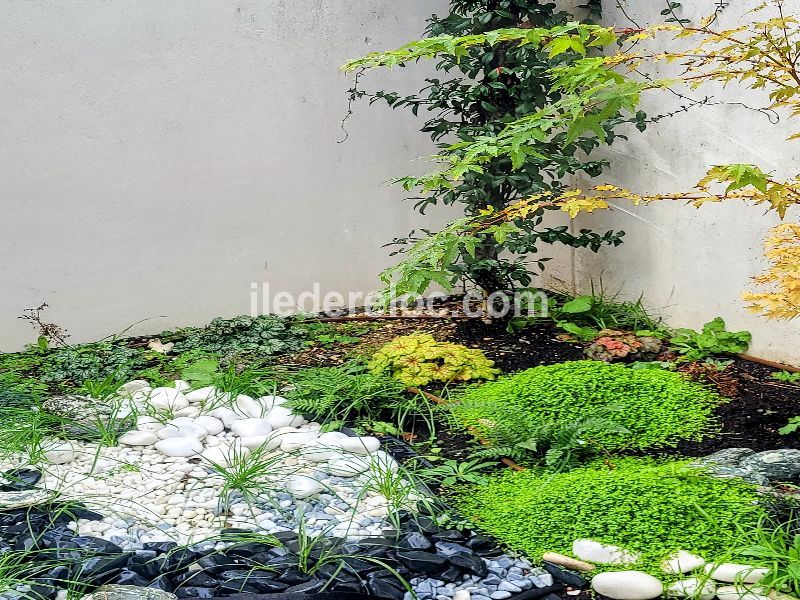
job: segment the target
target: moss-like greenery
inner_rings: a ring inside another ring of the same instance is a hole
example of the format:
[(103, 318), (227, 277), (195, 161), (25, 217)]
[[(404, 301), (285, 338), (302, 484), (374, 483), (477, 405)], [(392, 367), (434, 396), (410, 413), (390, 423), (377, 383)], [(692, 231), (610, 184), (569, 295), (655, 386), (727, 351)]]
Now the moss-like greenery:
[(476, 435), (495, 443), (507, 444), (511, 440), (523, 441), (544, 423), (567, 425), (589, 415), (602, 413), (630, 432), (601, 431), (597, 433), (593, 442), (607, 450), (630, 448), (640, 449), (671, 446), (681, 439), (699, 439), (713, 427), (712, 411), (721, 399), (703, 386), (689, 381), (680, 373), (654, 369), (635, 370), (622, 365), (591, 361), (573, 361), (554, 365), (538, 367), (468, 390), (452, 409), (453, 415), (460, 424)]
[(385, 345), (373, 355), (368, 367), (375, 374), (385, 374), (393, 376), (408, 386), (420, 386), (436, 381), (440, 382), (465, 381), (480, 379), (493, 379), (501, 370), (494, 368), (494, 362), (490, 360), (479, 349), (471, 349), (458, 344), (437, 341), (429, 334), (414, 334), (406, 336), (398, 337)]
[(533, 471), (509, 472), (492, 478), (486, 485), (464, 487), (455, 494), (456, 508), (477, 527), (494, 536), (509, 548), (523, 552), (535, 560), (546, 550), (570, 554), (573, 540), (584, 538), (612, 544), (642, 554), (642, 568), (656, 574), (660, 561), (671, 552), (680, 549), (696, 553), (709, 560), (722, 555), (734, 545), (737, 524), (746, 527), (755, 525), (763, 511), (755, 504), (756, 496), (754, 486), (735, 480), (716, 479), (704, 475), (684, 462), (659, 462), (649, 459), (621, 458), (608, 465), (602, 461), (570, 471), (553, 474)]

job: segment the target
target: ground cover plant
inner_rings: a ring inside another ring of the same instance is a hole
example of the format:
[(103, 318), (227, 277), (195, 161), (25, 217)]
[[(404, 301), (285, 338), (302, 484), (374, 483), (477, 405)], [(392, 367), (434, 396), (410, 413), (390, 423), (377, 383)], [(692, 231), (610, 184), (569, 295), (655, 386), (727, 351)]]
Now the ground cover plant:
[(670, 553), (680, 549), (695, 553), (709, 560), (727, 556), (737, 543), (739, 527), (753, 527), (764, 513), (756, 503), (755, 487), (740, 481), (713, 479), (688, 466), (686, 461), (660, 462), (650, 459), (624, 458), (599, 462), (556, 474), (531, 470), (494, 475), (488, 485), (463, 487), (455, 493), (454, 500), (458, 510), (481, 530), (494, 536), (510, 548), (535, 558), (546, 552), (571, 553), (572, 541), (579, 539), (590, 539), (614, 545), (641, 554), (641, 562), (635, 566), (664, 577), (659, 564)]
[(494, 363), (479, 350), (452, 343), (438, 341), (430, 334), (414, 334), (397, 338), (385, 345), (373, 355), (369, 362), (369, 369), (376, 374), (389, 374), (408, 386), (423, 386), (435, 381), (445, 383), (495, 378), (500, 371), (493, 367)]
[(514, 446), (529, 439), (545, 424), (567, 426), (589, 417), (602, 417), (618, 426), (595, 429), (589, 437), (597, 452), (673, 446), (682, 439), (699, 439), (713, 430), (713, 410), (721, 399), (704, 387), (685, 379), (682, 374), (660, 369), (633, 369), (617, 364), (608, 364), (598, 361), (572, 361), (553, 365), (536, 367), (482, 386), (469, 388), (451, 408), (455, 421), (479, 438), (499, 447)]

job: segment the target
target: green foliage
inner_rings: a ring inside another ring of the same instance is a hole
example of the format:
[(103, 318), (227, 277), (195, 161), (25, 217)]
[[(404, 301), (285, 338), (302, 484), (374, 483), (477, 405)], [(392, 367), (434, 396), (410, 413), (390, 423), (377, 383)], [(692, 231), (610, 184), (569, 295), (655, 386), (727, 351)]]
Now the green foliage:
[(669, 553), (681, 549), (698, 554), (710, 561), (730, 550), (736, 538), (737, 527), (755, 524), (763, 511), (754, 503), (757, 497), (754, 487), (736, 480), (722, 480), (703, 476), (683, 462), (657, 462), (649, 459), (623, 458), (608, 464), (601, 462), (562, 473), (539, 473), (535, 471), (509, 472), (492, 477), (488, 485), (464, 487), (456, 497), (456, 508), (477, 527), (490, 534), (512, 549), (521, 551), (534, 560), (538, 560), (543, 552), (550, 551), (570, 554), (572, 541), (585, 538), (616, 545), (642, 555), (642, 565), (628, 568), (643, 568), (663, 578), (658, 563)]
[(797, 385), (800, 385), (800, 372), (778, 371), (771, 374), (771, 377), (776, 380), (785, 383)]
[(482, 351), (451, 343), (437, 341), (429, 334), (414, 334), (396, 338), (382, 347), (370, 360), (369, 367), (374, 374), (389, 374), (408, 386), (421, 386), (436, 381), (440, 382), (467, 381), (478, 379), (493, 379), (501, 370), (494, 368), (494, 363), (485, 356)]
[(380, 323), (368, 322), (361, 323), (351, 322), (338, 323), (316, 322), (310, 322), (303, 326), (307, 332), (310, 339), (306, 342), (309, 346), (317, 344), (325, 348), (332, 348), (338, 345), (350, 345), (359, 342), (362, 336), (380, 326)]
[(176, 354), (200, 348), (210, 352), (222, 354), (255, 353), (266, 355), (296, 351), (302, 349), (306, 332), (302, 327), (293, 324), (291, 320), (274, 315), (263, 315), (255, 317), (244, 315), (230, 319), (214, 318), (209, 325), (203, 328), (190, 329), (177, 332), (167, 332), (161, 337), (170, 338), (180, 337), (173, 349)]
[(482, 473), (487, 469), (496, 466), (496, 462), (483, 462), (479, 459), (460, 461), (447, 459), (433, 467), (417, 470), (416, 475), (425, 482), (438, 486), (449, 487), (458, 484), (476, 484), (481, 485), (486, 484), (488, 480)]
[(673, 333), (671, 340), (671, 348), (681, 354), (685, 360), (701, 360), (716, 354), (737, 353), (746, 352), (752, 337), (748, 331), (728, 332), (724, 321), (721, 317), (717, 317), (711, 321), (705, 324), (701, 332), (686, 328), (676, 329)]
[(767, 575), (758, 583), (768, 589), (772, 589), (786, 591), (792, 594), (800, 593), (800, 536), (797, 531), (798, 521), (776, 524), (769, 518), (763, 518), (757, 525), (746, 530), (750, 544), (737, 549), (736, 553), (749, 561), (768, 568)]
[[(593, 135), (581, 136), (579, 130), (561, 127), (554, 116), (575, 110), (576, 95), (556, 84), (562, 77), (557, 70), (580, 61), (587, 52), (617, 40), (612, 29), (574, 23), (568, 13), (555, 11), (555, 4), (526, 0), (509, 0), (498, 4), (484, 0), (451, 0), (449, 15), (428, 20), (427, 37), (395, 50), (371, 54), (348, 63), (344, 69), (353, 70), (400, 65), (423, 58), (437, 58), (436, 68), (441, 76), (426, 78), (426, 86), (415, 96), (382, 91), (371, 94), (356, 88), (351, 91), (351, 98), (369, 97), (370, 103), (384, 101), (393, 108), (409, 109), (415, 116), (422, 109), (429, 115), (421, 130), (440, 146), (436, 159), (445, 165), (445, 170), (421, 177), (404, 177), (397, 180), (407, 190), (420, 190), (415, 207), (421, 212), (434, 205), (461, 205), (467, 218), (487, 210), (500, 212), (516, 200), (547, 191), (561, 190), (563, 179), (578, 172), (598, 176), (607, 162), (585, 157), (602, 143), (614, 140), (613, 128), (620, 123), (619, 110), (627, 97), (622, 93), (606, 98), (591, 85), (584, 85), (585, 106), (597, 101), (597, 108), (587, 108), (579, 121)], [(529, 260), (542, 269), (545, 260), (537, 257), (541, 243), (558, 243), (595, 249), (605, 244), (619, 245), (623, 232), (610, 231), (601, 235), (585, 229), (575, 234), (566, 226), (544, 226), (545, 208), (540, 208), (527, 219), (520, 219), (507, 227), (470, 236), (474, 239), (461, 245), (455, 237), (445, 235), (434, 241), (429, 251), (455, 256), (407, 285), (403, 272), (415, 271), (411, 263), (422, 254), (428, 233), (394, 240), (405, 250), (412, 245), (406, 264), (383, 274), (384, 282), (396, 277), (396, 296), (413, 293), (433, 281), (446, 286), (462, 277), (489, 292), (527, 286), (531, 280)], [(511, 134), (508, 127), (524, 120), (525, 126)], [(437, 260), (424, 254), (419, 269)], [(500, 250), (510, 250), (516, 257), (503, 257)], [(526, 29), (515, 29), (524, 22)]]
[(796, 432), (800, 429), (800, 416), (796, 416), (790, 418), (785, 426), (778, 429), (778, 433), (782, 435), (790, 435)]
[(295, 411), (309, 416), (318, 421), (325, 422), (333, 419), (344, 422), (352, 422), (358, 420), (374, 420), (385, 410), (392, 410), (402, 398), (405, 390), (402, 383), (391, 377), (365, 372), (363, 368), (356, 365), (346, 365), (339, 367), (328, 367), (304, 369), (289, 376), (293, 389), (286, 392), (287, 406)]
[(614, 420), (614, 413), (619, 411), (619, 407), (609, 407), (583, 416), (572, 422), (560, 423), (546, 421), (532, 428), (527, 434), (527, 438), (519, 438), (517, 428), (506, 428), (504, 423), (499, 424), (492, 435), (492, 444), (473, 453), (478, 456), (507, 457), (517, 460), (540, 460), (546, 468), (558, 471), (575, 467), (581, 458), (591, 455), (601, 449), (595, 440), (599, 437), (610, 434), (629, 436), (631, 432)]
[(720, 399), (701, 385), (688, 381), (682, 374), (658, 369), (630, 369), (620, 364), (608, 364), (596, 361), (573, 361), (553, 365), (536, 367), (466, 391), (459, 402), (451, 406), (452, 414), (458, 423), (477, 437), (499, 445), (507, 445), (509, 441), (525, 442), (544, 426), (557, 428), (578, 423), (587, 416), (607, 418), (609, 409), (613, 407), (613, 414), (609, 418), (630, 432), (601, 430), (591, 432), (591, 444), (610, 450), (629, 448), (639, 449), (674, 446), (680, 439), (698, 440), (711, 430), (713, 423), (712, 412)]
[(89, 380), (100, 381), (112, 376), (121, 380), (128, 379), (137, 371), (143, 368), (147, 362), (143, 352), (110, 342), (97, 343), (59, 348), (46, 355), (41, 366), (41, 378), (43, 382), (64, 384), (69, 383), (78, 386)]

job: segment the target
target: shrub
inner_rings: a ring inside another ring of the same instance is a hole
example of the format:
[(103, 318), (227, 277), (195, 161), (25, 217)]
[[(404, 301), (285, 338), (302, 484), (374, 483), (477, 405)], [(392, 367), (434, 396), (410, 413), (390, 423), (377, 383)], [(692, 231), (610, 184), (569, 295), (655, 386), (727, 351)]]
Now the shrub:
[(701, 360), (715, 354), (734, 353), (741, 353), (746, 351), (751, 341), (751, 335), (749, 331), (730, 332), (726, 331), (726, 325), (722, 317), (717, 317), (704, 325), (701, 332), (684, 328), (675, 330), (671, 339), (671, 347), (687, 360)]
[[(180, 353), (199, 348), (212, 352), (223, 354), (234, 354), (244, 352), (257, 352), (263, 354), (272, 354), (297, 351), (303, 347), (306, 333), (303, 328), (292, 324), (291, 320), (274, 315), (263, 315), (255, 317), (243, 315), (231, 319), (215, 318), (206, 328), (190, 329), (176, 333), (183, 334), (183, 338), (174, 345), (173, 352)], [(176, 334), (167, 332), (162, 337), (174, 337)]]
[(698, 439), (711, 430), (713, 409), (721, 399), (704, 387), (687, 380), (679, 373), (657, 369), (631, 369), (619, 364), (608, 364), (596, 361), (573, 361), (553, 365), (536, 367), (469, 390), (462, 397), (451, 409), (456, 421), (475, 435), (495, 443), (509, 443), (510, 439), (525, 440), (544, 423), (564, 425), (578, 421), (583, 417), (613, 408), (613, 420), (628, 430), (628, 434), (611, 430), (597, 432), (595, 441), (607, 450), (618, 450), (626, 447), (639, 449), (670, 446), (682, 439)]
[(125, 379), (144, 367), (147, 361), (142, 351), (123, 346), (115, 345), (110, 342), (101, 342), (92, 344), (59, 348), (45, 358), (41, 367), (41, 379), (45, 382), (71, 382), (78, 387), (88, 380), (103, 380), (110, 377)]
[(754, 504), (757, 497), (754, 487), (738, 480), (723, 480), (704, 476), (684, 462), (658, 462), (650, 459), (624, 458), (607, 465), (601, 462), (563, 473), (545, 474), (533, 471), (509, 472), (492, 477), (488, 485), (464, 487), (455, 496), (456, 506), (475, 526), (496, 537), (505, 545), (538, 560), (545, 551), (570, 553), (573, 540), (586, 538), (619, 546), (627, 550), (642, 553), (642, 568), (662, 575), (657, 564), (668, 554), (681, 548), (711, 560), (732, 549), (738, 526), (753, 526), (763, 512)]
[(416, 386), (425, 385), (433, 381), (445, 382), (456, 381), (467, 381), (477, 379), (493, 379), (501, 372), (494, 367), (494, 362), (490, 360), (479, 350), (452, 343), (436, 341), (430, 334), (414, 334), (406, 336), (398, 337), (385, 345), (373, 355), (368, 367), (375, 374), (390, 374), (408, 386)]

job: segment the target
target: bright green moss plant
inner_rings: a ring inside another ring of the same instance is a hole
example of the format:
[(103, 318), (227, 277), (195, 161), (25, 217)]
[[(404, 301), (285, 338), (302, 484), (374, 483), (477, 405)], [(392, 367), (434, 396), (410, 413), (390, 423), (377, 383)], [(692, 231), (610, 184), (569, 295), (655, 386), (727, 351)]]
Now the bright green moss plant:
[(722, 399), (701, 385), (689, 381), (680, 373), (657, 369), (632, 369), (620, 364), (608, 364), (597, 361), (573, 361), (537, 367), (468, 390), (451, 409), (456, 422), (477, 437), (497, 446), (526, 440), (544, 424), (566, 426), (590, 415), (613, 409), (609, 416), (622, 428), (597, 431), (587, 442), (606, 451), (674, 446), (679, 440), (698, 440), (713, 430), (713, 411)]
[(439, 382), (466, 381), (481, 379), (494, 379), (501, 370), (494, 368), (494, 362), (489, 359), (479, 350), (448, 342), (439, 342), (429, 334), (414, 334), (396, 338), (385, 345), (375, 353), (369, 363), (370, 371), (375, 374), (389, 374), (408, 386), (423, 386), (435, 381)]
[(738, 480), (723, 480), (706, 476), (686, 462), (664, 462), (639, 458), (619, 458), (607, 463), (603, 461), (556, 474), (532, 470), (505, 473), (491, 477), (487, 485), (463, 487), (457, 491), (454, 500), (459, 513), (478, 528), (495, 537), (506, 547), (522, 552), (535, 561), (548, 551), (571, 554), (572, 541), (583, 538), (616, 545), (641, 554), (641, 563), (636, 566), (598, 567), (618, 569), (640, 568), (663, 577), (658, 564), (667, 555), (679, 549), (690, 551), (710, 560), (723, 556), (735, 547), (738, 527), (755, 526), (764, 512), (756, 503), (755, 487)]

